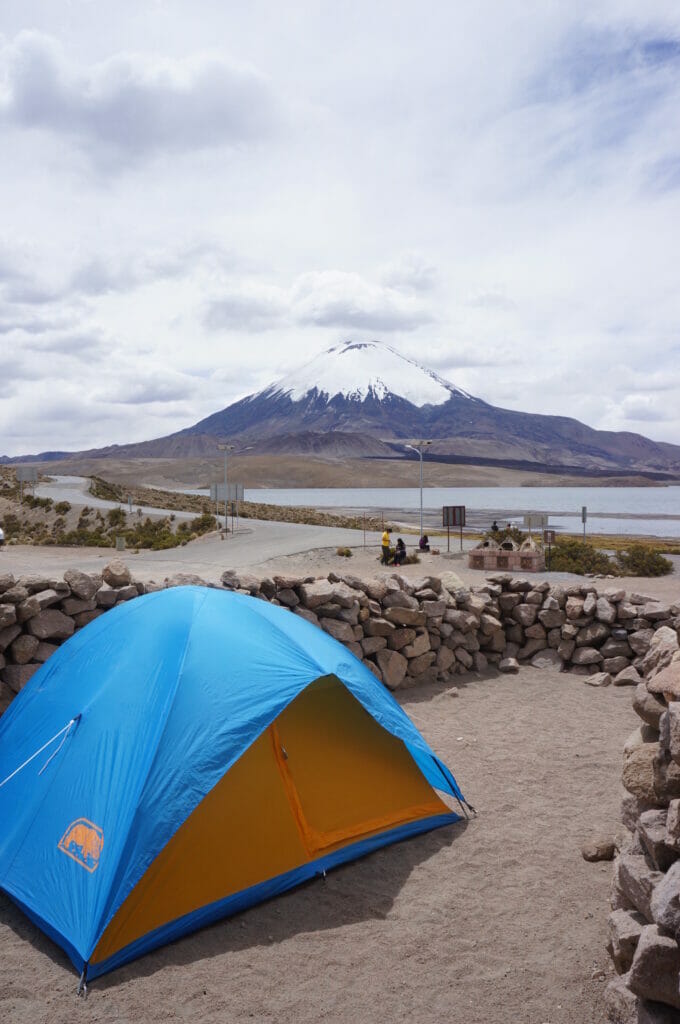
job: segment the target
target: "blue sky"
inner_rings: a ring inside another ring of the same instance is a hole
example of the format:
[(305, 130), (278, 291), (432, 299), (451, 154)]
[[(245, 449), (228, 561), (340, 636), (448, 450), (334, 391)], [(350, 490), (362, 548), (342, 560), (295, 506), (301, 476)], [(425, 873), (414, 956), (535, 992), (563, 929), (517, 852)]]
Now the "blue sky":
[(676, 3), (548, 3), (544, 2), (283, 4), (124, 0), (110, 6), (87, 0), (5, 0), (0, 15), (0, 190), (0, 455), (143, 440), (179, 429), (255, 390), (342, 339), (379, 338), (488, 401), (514, 409), (571, 415), (602, 429), (631, 430), (680, 444), (680, 292), (677, 286), (677, 229), (680, 213), (680, 9)]

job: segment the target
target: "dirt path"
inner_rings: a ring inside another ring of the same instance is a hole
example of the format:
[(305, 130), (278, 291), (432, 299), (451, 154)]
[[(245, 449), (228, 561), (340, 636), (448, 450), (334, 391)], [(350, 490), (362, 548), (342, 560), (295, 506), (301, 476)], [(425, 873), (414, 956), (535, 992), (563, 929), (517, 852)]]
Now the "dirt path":
[(604, 949), (610, 864), (587, 864), (580, 856), (581, 842), (595, 831), (617, 830), (621, 750), (625, 737), (635, 726), (630, 690), (589, 688), (578, 677), (524, 668), (518, 676), (471, 679), (454, 699), (435, 690), (405, 692), (402, 702), (435, 750), (449, 763), (479, 818), (395, 845), (259, 907), (163, 948), (95, 983), (86, 1002), (75, 1000), (76, 977), (65, 956), (0, 895), (0, 1020), (13, 1024), (190, 1021), (218, 1023), (249, 1021), (444, 1024), (601, 1024), (604, 982), (596, 974), (611, 972)]

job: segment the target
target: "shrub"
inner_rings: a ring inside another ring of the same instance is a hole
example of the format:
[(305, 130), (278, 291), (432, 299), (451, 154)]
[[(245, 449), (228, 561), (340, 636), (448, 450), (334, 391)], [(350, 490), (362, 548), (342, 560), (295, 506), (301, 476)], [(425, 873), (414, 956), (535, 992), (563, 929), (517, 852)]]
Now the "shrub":
[(673, 573), (673, 563), (662, 555), (654, 547), (640, 543), (633, 543), (625, 550), (618, 552), (616, 556), (618, 570), (623, 575), (634, 576), (657, 577)]
[(71, 504), (67, 501), (62, 501), (55, 504), (54, 509), (55, 513), (59, 516), (63, 516), (67, 514), (71, 509)]
[(346, 547), (338, 547), (336, 550), (336, 554), (342, 557), (346, 557), (347, 558), (352, 557), (352, 552), (350, 548)]
[(417, 552), (412, 553), (407, 555), (406, 560), (405, 558), (404, 564), (420, 564), (420, 558)]
[(582, 575), (590, 573), (605, 575), (617, 573), (617, 566), (605, 553), (581, 541), (558, 538), (551, 551), (551, 571), (567, 572)]
[(106, 518), (110, 527), (116, 528), (125, 526), (126, 520), (126, 515), (122, 508), (118, 507), (109, 510), (107, 514)]

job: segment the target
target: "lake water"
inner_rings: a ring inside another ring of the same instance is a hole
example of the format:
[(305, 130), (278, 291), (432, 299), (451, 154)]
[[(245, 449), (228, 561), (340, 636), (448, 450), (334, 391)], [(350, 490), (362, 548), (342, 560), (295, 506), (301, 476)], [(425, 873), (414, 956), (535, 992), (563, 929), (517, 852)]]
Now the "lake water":
[[(495, 518), (501, 526), (508, 521), (520, 523), (524, 513), (539, 512), (550, 514), (550, 527), (569, 532), (581, 532), (581, 507), (587, 506), (587, 532), (591, 534), (633, 533), (646, 536), (680, 537), (680, 486), (641, 488), (553, 487), (423, 488), (424, 523), (431, 529), (440, 524), (442, 505), (466, 505), (468, 526), (487, 529)], [(246, 500), (286, 506), (302, 506), (376, 513), (396, 518), (395, 513), (404, 513), (404, 519), (417, 520), (420, 506), (419, 488), (338, 488), (280, 489), (252, 488), (245, 491)]]

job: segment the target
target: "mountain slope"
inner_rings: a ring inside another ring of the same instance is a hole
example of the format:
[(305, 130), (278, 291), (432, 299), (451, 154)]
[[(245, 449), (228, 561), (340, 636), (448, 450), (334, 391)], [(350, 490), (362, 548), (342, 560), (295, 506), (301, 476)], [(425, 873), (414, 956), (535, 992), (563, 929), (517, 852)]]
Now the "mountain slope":
[[(582, 473), (586, 470), (680, 475), (680, 446), (656, 442), (635, 433), (598, 431), (568, 417), (525, 413), (494, 407), (380, 342), (347, 343), (333, 347), (281, 380), (170, 436), (136, 444), (111, 446), (78, 454), (96, 458), (171, 458), (215, 455), (217, 440), (228, 439), (257, 453), (315, 455), (331, 458), (408, 456), (404, 441), (415, 438), (434, 438), (430, 456), (448, 461), (479, 459), (485, 463), (546, 466)], [(33, 459), (64, 458), (64, 453), (54, 452)]]

